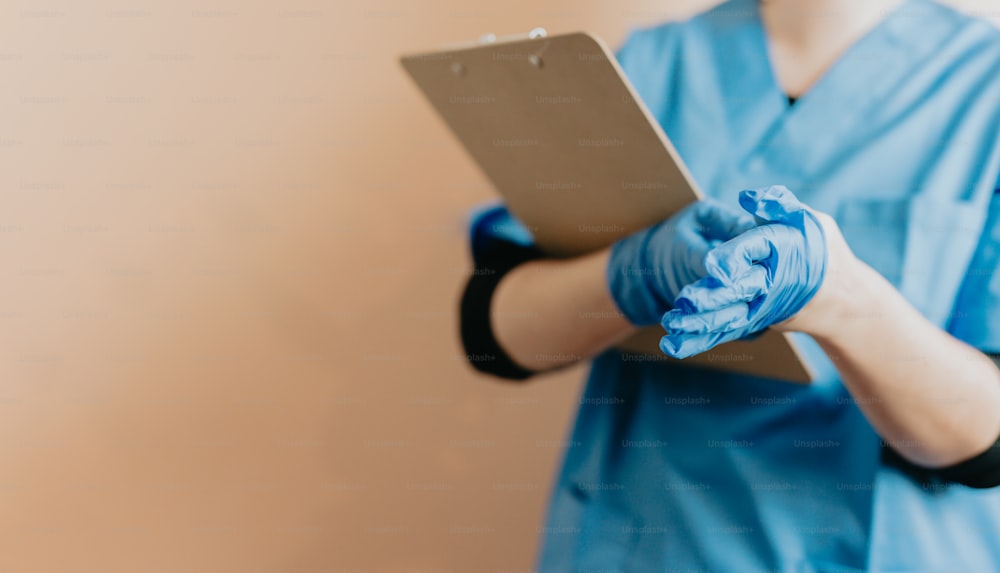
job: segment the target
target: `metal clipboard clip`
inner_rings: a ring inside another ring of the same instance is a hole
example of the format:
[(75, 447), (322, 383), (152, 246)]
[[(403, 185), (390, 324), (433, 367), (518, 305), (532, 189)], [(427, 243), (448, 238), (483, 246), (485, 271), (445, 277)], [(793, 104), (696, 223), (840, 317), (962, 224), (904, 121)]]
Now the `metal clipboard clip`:
[(488, 33), (481, 36), (476, 41), (453, 43), (444, 45), (442, 49), (461, 49), (474, 47), (528, 39), (537, 39), (547, 37), (547, 32), (545, 28), (541, 27), (537, 27), (524, 34), (516, 34), (504, 36), (498, 36), (492, 33)]
[[(516, 34), (504, 36), (498, 36), (492, 33), (484, 34), (477, 41), (457, 44), (452, 44), (445, 47), (448, 49), (460, 49), (490, 45), (500, 44), (508, 42), (546, 38), (548, 34), (546, 29), (542, 27), (537, 27), (524, 34)], [(528, 62), (533, 66), (540, 69), (544, 65), (541, 57), (547, 48), (549, 43), (545, 42), (537, 52), (530, 54), (527, 58)], [(460, 76), (465, 73), (465, 68), (463, 64), (459, 62), (454, 62), (451, 67), (452, 72)]]
[(485, 34), (478, 39), (478, 44), (489, 44), (527, 39), (535, 39), (547, 37), (547, 32), (545, 28), (541, 27), (537, 27), (524, 34), (518, 34), (499, 37), (491, 33)]

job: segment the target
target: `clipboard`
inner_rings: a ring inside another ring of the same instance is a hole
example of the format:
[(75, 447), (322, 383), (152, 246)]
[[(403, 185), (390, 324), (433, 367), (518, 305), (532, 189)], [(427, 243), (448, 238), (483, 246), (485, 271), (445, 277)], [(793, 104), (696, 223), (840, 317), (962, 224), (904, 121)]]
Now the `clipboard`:
[[(661, 221), (703, 196), (670, 141), (631, 86), (607, 45), (599, 38), (584, 32), (548, 36), (541, 28), (522, 36), (500, 39), (488, 35), (477, 42), (439, 51), (401, 56), (400, 63), (504, 199), (509, 210), (531, 231), (538, 247), (553, 257), (571, 257), (602, 249), (622, 237)], [(791, 336), (768, 329), (755, 339), (729, 342), (680, 363), (800, 383), (810, 383), (815, 375)], [(661, 326), (646, 327), (616, 346), (635, 360), (678, 361), (660, 352)]]

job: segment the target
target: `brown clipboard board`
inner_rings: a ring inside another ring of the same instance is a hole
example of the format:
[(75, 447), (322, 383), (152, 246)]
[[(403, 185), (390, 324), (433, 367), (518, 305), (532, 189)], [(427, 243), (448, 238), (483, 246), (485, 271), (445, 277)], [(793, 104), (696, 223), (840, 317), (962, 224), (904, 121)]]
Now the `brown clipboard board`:
[[(532, 37), (503, 41), (493, 41), (453, 49), (401, 56), (400, 63), (501, 195), (510, 211), (531, 231), (538, 246), (548, 254), (559, 257), (575, 256), (604, 248), (620, 238), (661, 221), (702, 196), (675, 149), (630, 84), (604, 41), (583, 31), (549, 37), (533, 31)], [(790, 335), (769, 330), (752, 340), (730, 342), (682, 361), (686, 364), (800, 383), (810, 383), (815, 375)], [(616, 346), (635, 360), (674, 361), (658, 349), (663, 330), (658, 326), (645, 328)]]

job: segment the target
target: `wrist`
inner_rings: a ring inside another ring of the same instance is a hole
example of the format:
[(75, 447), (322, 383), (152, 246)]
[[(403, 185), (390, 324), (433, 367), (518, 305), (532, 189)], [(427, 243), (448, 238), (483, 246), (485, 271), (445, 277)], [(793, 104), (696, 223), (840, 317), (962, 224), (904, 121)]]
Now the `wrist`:
[(862, 261), (852, 255), (839, 259), (836, 266), (830, 269), (823, 283), (812, 299), (793, 317), (775, 326), (778, 330), (803, 332), (819, 340), (833, 341), (846, 336), (852, 336), (851, 331), (852, 327), (879, 313), (880, 303), (885, 298), (879, 295), (887, 284), (884, 278)]

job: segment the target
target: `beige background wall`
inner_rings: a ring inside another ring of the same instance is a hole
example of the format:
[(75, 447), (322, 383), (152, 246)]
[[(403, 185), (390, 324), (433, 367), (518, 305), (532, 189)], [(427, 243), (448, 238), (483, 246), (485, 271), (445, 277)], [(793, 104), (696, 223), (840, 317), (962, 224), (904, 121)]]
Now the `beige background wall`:
[(396, 54), (476, 37), (484, 32), (517, 33), (542, 24), (554, 32), (588, 28), (617, 45), (628, 26), (688, 14), (706, 1), (534, 2), (275, 1), (6, 2), (0, 6), (0, 391), (0, 572), (164, 572), (521, 571), (530, 567), (547, 490), (584, 371), (581, 367), (525, 386), (507, 385), (475, 376), (463, 363), (457, 340), (455, 302), (469, 267), (463, 218), (471, 206), (492, 196), (488, 186), (396, 66)]

